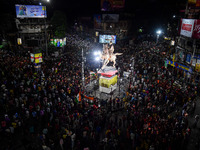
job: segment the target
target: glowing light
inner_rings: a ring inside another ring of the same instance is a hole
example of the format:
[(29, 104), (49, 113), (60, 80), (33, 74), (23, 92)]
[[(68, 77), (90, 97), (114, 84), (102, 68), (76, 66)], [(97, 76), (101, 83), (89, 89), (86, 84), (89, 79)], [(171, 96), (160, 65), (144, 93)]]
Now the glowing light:
[(161, 29), (160, 31), (159, 29), (156, 33), (159, 35), (162, 33)]

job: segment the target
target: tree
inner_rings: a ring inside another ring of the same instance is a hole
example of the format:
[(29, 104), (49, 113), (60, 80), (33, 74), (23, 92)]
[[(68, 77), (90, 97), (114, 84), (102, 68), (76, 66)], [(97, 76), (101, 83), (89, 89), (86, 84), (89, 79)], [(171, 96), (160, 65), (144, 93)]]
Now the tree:
[(66, 16), (63, 12), (59, 11), (55, 11), (51, 19), (50, 25), (51, 23), (51, 25), (49, 29), (53, 32), (51, 33), (58, 38), (63, 38), (65, 35), (67, 28), (67, 21)]

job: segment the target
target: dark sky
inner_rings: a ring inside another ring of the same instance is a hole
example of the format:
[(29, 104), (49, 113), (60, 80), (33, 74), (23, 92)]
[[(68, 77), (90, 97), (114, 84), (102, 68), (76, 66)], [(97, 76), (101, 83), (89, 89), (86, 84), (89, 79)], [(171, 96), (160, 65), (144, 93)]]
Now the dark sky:
[[(159, 24), (163, 24), (167, 22), (171, 17), (172, 19), (173, 14), (178, 14), (178, 13), (180, 9), (185, 9), (185, 5), (187, 0), (125, 0), (125, 7), (123, 11), (123, 12), (127, 12), (135, 14), (135, 18), (138, 20), (143, 21), (147, 20), (152, 23)], [(47, 6), (47, 14), (49, 20), (53, 14), (53, 11), (58, 10), (65, 12), (68, 18), (72, 19), (72, 20), (78, 16), (93, 16), (93, 14), (104, 13), (102, 12), (101, 11), (100, 0), (50, 0), (50, 3), (44, 3), (42, 4)], [(14, 17), (15, 15), (15, 3), (22, 4), (37, 4), (38, 6), (38, 0), (3, 0), (3, 1), (0, 6), (0, 11), (6, 13), (11, 13)], [(119, 12), (109, 12), (112, 13), (121, 13)]]
[[(161, 16), (165, 14), (175, 13), (174, 12), (181, 3), (186, 3), (187, 0), (125, 0), (125, 6), (124, 11), (127, 12), (131, 12), (135, 13), (136, 10), (141, 12), (139, 13), (142, 15), (148, 15), (146, 16), (157, 14), (155, 15)], [(100, 5), (100, 1), (102, 0), (50, 0), (50, 3), (44, 3), (42, 4), (47, 5), (47, 9), (50, 14), (55, 10), (60, 10), (65, 12), (72, 16), (81, 15), (85, 15), (89, 14), (100, 13), (101, 6)], [(6, 12), (15, 13), (14, 7), (15, 3), (24, 4), (36, 4), (40, 3), (37, 1), (46, 1), (44, 0), (3, 0), (1, 3), (0, 7), (0, 11), (2, 12)]]

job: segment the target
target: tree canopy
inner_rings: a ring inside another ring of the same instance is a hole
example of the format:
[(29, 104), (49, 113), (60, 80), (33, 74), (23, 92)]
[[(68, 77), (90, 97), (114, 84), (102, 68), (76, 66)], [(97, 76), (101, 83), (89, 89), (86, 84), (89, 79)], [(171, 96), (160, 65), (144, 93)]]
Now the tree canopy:
[(52, 33), (55, 37), (59, 38), (63, 38), (65, 35), (67, 28), (67, 20), (66, 16), (63, 12), (59, 11), (55, 11), (51, 19), (50, 24), (51, 24), (50, 28), (53, 33)]

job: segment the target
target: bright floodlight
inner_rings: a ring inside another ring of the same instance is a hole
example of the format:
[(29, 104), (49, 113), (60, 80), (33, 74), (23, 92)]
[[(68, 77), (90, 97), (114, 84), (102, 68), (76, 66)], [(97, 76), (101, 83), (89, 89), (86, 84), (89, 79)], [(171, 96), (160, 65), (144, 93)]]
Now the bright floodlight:
[(42, 3), (39, 3), (39, 5), (42, 5)]
[(156, 33), (159, 35), (162, 33), (161, 29), (160, 31), (159, 29)]
[(94, 54), (96, 56), (101, 54), (101, 52), (99, 51), (95, 51)]
[(95, 60), (98, 61), (101, 59), (98, 57), (96, 57)]
[(48, 3), (50, 0), (47, 0)]
[(173, 15), (173, 19), (174, 18), (177, 16)]

